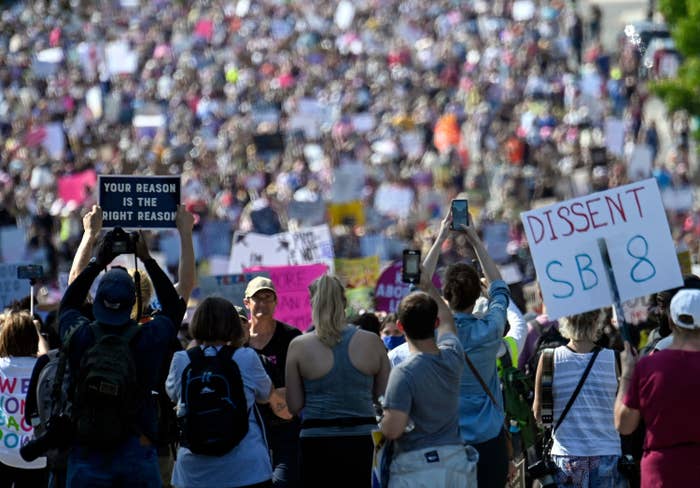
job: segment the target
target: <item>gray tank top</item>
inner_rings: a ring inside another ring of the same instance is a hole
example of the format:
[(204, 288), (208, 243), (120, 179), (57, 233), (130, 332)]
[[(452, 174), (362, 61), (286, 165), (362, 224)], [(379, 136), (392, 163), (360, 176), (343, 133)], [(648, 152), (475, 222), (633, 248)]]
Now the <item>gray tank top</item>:
[[(342, 332), (341, 341), (332, 348), (334, 360), (332, 368), (327, 374), (320, 378), (312, 380), (304, 380), (305, 404), (303, 411), (303, 419), (328, 419), (354, 417), (375, 417), (372, 394), (374, 377), (363, 373), (352, 365), (349, 355), (349, 344), (353, 336), (357, 331), (356, 327), (349, 326)], [(368, 424), (349, 427), (326, 427), (304, 428), (301, 432), (301, 437), (316, 437), (360, 435), (367, 435), (377, 426)]]

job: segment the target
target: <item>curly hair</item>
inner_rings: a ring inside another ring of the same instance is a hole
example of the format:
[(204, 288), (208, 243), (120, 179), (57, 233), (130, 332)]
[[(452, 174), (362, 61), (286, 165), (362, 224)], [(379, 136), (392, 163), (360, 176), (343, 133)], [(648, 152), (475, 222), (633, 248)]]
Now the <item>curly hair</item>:
[(481, 285), (480, 278), (476, 270), (471, 266), (465, 263), (457, 263), (449, 266), (445, 273), (445, 282), (443, 286), (443, 295), (448, 302), (451, 309), (455, 311), (463, 311), (474, 305), (481, 293)]

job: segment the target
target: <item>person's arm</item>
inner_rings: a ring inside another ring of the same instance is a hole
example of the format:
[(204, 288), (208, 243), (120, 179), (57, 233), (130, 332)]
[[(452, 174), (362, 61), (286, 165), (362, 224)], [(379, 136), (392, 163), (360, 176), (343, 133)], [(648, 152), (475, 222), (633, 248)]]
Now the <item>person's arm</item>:
[(620, 354), (621, 364), (621, 374), (615, 406), (615, 426), (617, 431), (623, 435), (628, 435), (635, 431), (639, 424), (641, 419), (641, 413), (639, 409), (632, 408), (626, 405), (624, 401), (630, 387), (633, 378), (633, 374), (637, 359), (631, 346), (628, 342), (625, 342), (625, 350)]
[(302, 376), (299, 370), (301, 356), (303, 351), (301, 351), (302, 348), (301, 339), (298, 337), (291, 341), (288, 348), (285, 372), (286, 401), (288, 411), (293, 415), (299, 415), (305, 404), (305, 399)]
[(452, 313), (434, 284), (432, 280), (432, 275), (422, 270), (421, 275), (420, 288), (432, 297), (437, 302), (438, 310), (438, 319), (439, 323), (437, 329), (437, 336), (438, 338), (444, 334), (449, 333), (457, 335), (457, 332)]
[(528, 332), (528, 325), (522, 313), (515, 303), (511, 300), (508, 305), (507, 310), (507, 318), (510, 328), (506, 336), (511, 337), (515, 340), (518, 355), (519, 357), (524, 347)]
[(151, 256), (145, 241), (144, 235), (140, 232), (135, 247), (136, 256), (142, 261), (151, 280), (158, 300), (161, 305), (161, 309), (158, 313), (162, 314), (169, 318), (172, 322), (176, 332), (184, 316), (186, 310), (186, 306), (184, 302), (179, 296), (175, 289), (173, 284), (165, 273)]
[(538, 423), (541, 423), (541, 407), (542, 385), (541, 386), (542, 374), (543, 360), (544, 354), (542, 354), (539, 359), (536, 373), (534, 389), (534, 395), (533, 404), (532, 408), (534, 417)]
[(383, 343), (376, 334), (372, 334), (372, 344), (380, 363), (378, 371), (374, 376), (373, 389), (373, 398), (375, 402), (378, 402), (379, 398), (385, 394), (391, 367), (387, 353)]
[(502, 279), (500, 272), (496, 264), (488, 253), (483, 243), (479, 237), (476, 230), (473, 226), (466, 226), (462, 225), (462, 229), (464, 232), (468, 241), (472, 246), (480, 263), (483, 273), (489, 285), (494, 281)]
[(99, 206), (93, 205), (92, 209), (83, 216), (83, 222), (84, 232), (71, 266), (68, 279), (70, 285), (86, 267), (91, 257), (94, 246), (97, 241), (100, 232), (102, 228), (103, 219), (102, 210)]
[(452, 221), (451, 209), (441, 222), (438, 234), (432, 246), (423, 261), (424, 272), (432, 276), (436, 269), (441, 252), (442, 247), (449, 234), (450, 229), (450, 225)]
[(181, 296), (185, 303), (188, 302), (195, 284), (196, 275), (193, 239), (194, 216), (189, 212), (182, 205), (178, 205), (176, 219), (176, 224), (180, 238), (180, 259), (178, 271), (178, 281), (175, 286), (177, 293)]
[(404, 432), (408, 424), (409, 418), (408, 413), (398, 410), (384, 408), (383, 415), (380, 427), (383, 434), (387, 439), (392, 440), (398, 439)]
[(38, 344), (37, 357), (41, 356), (48, 353), (50, 349), (49, 344), (45, 336), (41, 332), (41, 324), (38, 320), (34, 319), (33, 323), (36, 329), (38, 338)]

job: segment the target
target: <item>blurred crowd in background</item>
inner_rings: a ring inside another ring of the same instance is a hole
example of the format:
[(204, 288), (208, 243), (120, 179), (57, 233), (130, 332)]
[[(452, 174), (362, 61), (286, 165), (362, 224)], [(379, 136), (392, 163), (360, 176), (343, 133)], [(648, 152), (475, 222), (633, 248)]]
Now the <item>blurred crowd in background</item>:
[[(335, 257), (361, 257), (361, 238), (372, 235), (384, 241), (382, 262), (399, 258), (404, 247), (424, 248), (431, 243), (447, 204), (458, 195), (468, 198), (473, 217), (482, 223), (505, 222), (508, 226), (501, 263), (516, 261), (522, 284), (535, 279), (519, 214), (528, 208), (655, 176), (662, 191), (675, 241), (699, 262), (700, 213), (694, 197), (690, 120), (681, 113), (669, 117), (670, 144), (662, 148), (660, 130), (645, 109), (648, 77), (669, 75), (656, 62), (642, 67), (644, 50), (622, 33), (615, 51), (601, 45), (601, 9), (586, 10), (563, 0), (520, 1), (376, 0), (289, 2), (279, 0), (197, 1), (193, 2), (118, 0), (99, 2), (53, 0), (8, 4), (0, 16), (0, 227), (20, 227), (27, 240), (22, 261), (42, 264), (52, 280), (68, 270), (83, 231), (81, 216), (98, 198), (94, 180), (69, 178), (87, 174), (182, 175), (182, 201), (196, 216), (197, 230), (213, 221), (224, 222), (229, 244), (234, 230), (271, 234), (328, 222), (327, 206), (360, 202), (360, 212), (332, 223)], [(442, 265), (466, 258), (449, 239), (443, 248)], [(200, 251), (198, 261), (205, 264), (208, 256)]]

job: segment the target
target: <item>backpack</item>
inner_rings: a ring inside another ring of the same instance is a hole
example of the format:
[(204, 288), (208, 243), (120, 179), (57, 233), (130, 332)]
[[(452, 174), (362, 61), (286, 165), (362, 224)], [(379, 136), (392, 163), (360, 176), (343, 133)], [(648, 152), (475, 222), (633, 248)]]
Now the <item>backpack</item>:
[(520, 429), (523, 446), (524, 450), (535, 444), (537, 431), (536, 423), (532, 410), (532, 403), (534, 399), (534, 388), (532, 379), (512, 363), (512, 359), (509, 350), (500, 358), (501, 366), (501, 381), (504, 400), (504, 408), (507, 420), (516, 420)]
[(249, 412), (243, 386), (242, 378), (238, 366), (232, 358), (235, 349), (230, 346), (223, 346), (214, 356), (206, 356), (202, 347), (195, 347), (187, 351), (190, 362), (183, 371), (182, 376), (181, 408), (179, 412), (181, 431), (181, 444), (195, 454), (211, 456), (222, 456), (238, 445), (248, 432), (249, 424)]
[(528, 322), (531, 327), (539, 332), (539, 336), (535, 344), (534, 353), (525, 365), (525, 372), (530, 377), (534, 384), (535, 377), (541, 354), (546, 349), (553, 349), (562, 345), (566, 345), (569, 341), (561, 335), (555, 322), (551, 322), (543, 326), (538, 321), (534, 319)]
[(138, 433), (137, 421), (139, 413), (143, 405), (144, 393), (138, 379), (131, 343), (141, 329), (133, 320), (125, 329), (121, 328), (108, 330), (97, 322), (89, 324), (95, 336), (95, 344), (84, 353), (75, 383), (72, 414), (77, 443), (100, 449), (113, 447), (131, 435)]

